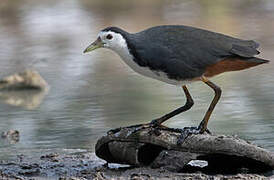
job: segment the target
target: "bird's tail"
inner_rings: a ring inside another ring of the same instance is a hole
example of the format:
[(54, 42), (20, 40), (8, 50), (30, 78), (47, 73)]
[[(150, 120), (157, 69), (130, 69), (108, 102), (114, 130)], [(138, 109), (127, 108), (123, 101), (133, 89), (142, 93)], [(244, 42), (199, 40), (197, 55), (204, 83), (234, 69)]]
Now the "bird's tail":
[(265, 59), (254, 57), (250, 57), (252, 58), (246, 58), (246, 61), (249, 62), (254, 63), (258, 65), (260, 64), (269, 63), (270, 61)]

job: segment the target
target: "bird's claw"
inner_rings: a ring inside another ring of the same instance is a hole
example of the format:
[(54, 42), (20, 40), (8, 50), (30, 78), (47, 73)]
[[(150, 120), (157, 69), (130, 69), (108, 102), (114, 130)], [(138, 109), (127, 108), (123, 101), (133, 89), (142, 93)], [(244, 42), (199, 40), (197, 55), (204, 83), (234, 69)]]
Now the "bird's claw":
[[(126, 127), (123, 128), (134, 128), (134, 130), (129, 134), (133, 134), (143, 129), (148, 129), (148, 128), (150, 129), (149, 133), (155, 133), (153, 134), (159, 135), (160, 133), (158, 129), (159, 128), (163, 129), (168, 127), (166, 127), (161, 125), (157, 120), (158, 119), (153, 120), (149, 123), (145, 124), (139, 124)], [(120, 128), (112, 129), (107, 132), (108, 135), (117, 133), (118, 132), (122, 129), (121, 126)]]
[(120, 127), (118, 128), (112, 129), (108, 131), (107, 132), (108, 135), (117, 133), (118, 132), (123, 128)]
[[(134, 128), (134, 130), (130, 133), (131, 135), (143, 129), (150, 129), (149, 132), (150, 134), (153, 133), (158, 136), (159, 135), (161, 134), (159, 130), (163, 130), (164, 129), (166, 130), (180, 133), (180, 135), (177, 141), (177, 145), (181, 145), (185, 140), (187, 137), (191, 135), (202, 134), (206, 132), (207, 134), (211, 134), (211, 133), (207, 128), (204, 132), (198, 127), (185, 127), (182, 129), (176, 128), (178, 129), (168, 128), (158, 123), (157, 118), (156, 120), (152, 120), (150, 123), (144, 124), (140, 124), (127, 127), (124, 128)], [(119, 128), (113, 129), (108, 131), (107, 133), (110, 134), (114, 134), (120, 131), (122, 129), (121, 127)]]
[(109, 130), (107, 133), (108, 135), (117, 133), (118, 132), (122, 130), (120, 129), (127, 128), (134, 128), (134, 129), (131, 133), (131, 134), (135, 134), (134, 133), (143, 129), (150, 128), (154, 127), (153, 126), (153, 125), (149, 123), (147, 124), (139, 124), (126, 127), (122, 127)]
[[(181, 145), (184, 142), (187, 137), (193, 134), (195, 135), (198, 134), (202, 134), (204, 133), (200, 131), (202, 130), (197, 127), (184, 127), (183, 129), (179, 129), (177, 130), (181, 133), (177, 141), (177, 145)], [(211, 134), (211, 133), (207, 128), (205, 132), (209, 134)]]
[(155, 127), (160, 126), (160, 125), (158, 121), (158, 119), (155, 119), (153, 120), (149, 123), (148, 123), (151, 127)]
[(157, 127), (159, 127), (162, 125), (158, 124), (157, 120), (152, 120), (151, 122), (146, 124), (142, 124), (135, 128), (135, 130), (131, 133), (133, 134), (143, 129), (150, 129), (149, 133), (156, 133), (154, 134), (159, 135), (160, 132), (157, 130)]

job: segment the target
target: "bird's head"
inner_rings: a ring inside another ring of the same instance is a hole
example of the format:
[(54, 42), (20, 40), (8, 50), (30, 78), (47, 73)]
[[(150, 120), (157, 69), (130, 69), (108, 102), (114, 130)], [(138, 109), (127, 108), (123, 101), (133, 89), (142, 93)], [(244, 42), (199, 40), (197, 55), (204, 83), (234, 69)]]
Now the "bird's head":
[(119, 28), (115, 27), (109, 27), (100, 31), (96, 40), (85, 49), (84, 52), (85, 53), (89, 52), (102, 47), (111, 49), (115, 51), (119, 51), (119, 49), (127, 47), (126, 46), (126, 41), (124, 36), (126, 36), (127, 32), (124, 31)]

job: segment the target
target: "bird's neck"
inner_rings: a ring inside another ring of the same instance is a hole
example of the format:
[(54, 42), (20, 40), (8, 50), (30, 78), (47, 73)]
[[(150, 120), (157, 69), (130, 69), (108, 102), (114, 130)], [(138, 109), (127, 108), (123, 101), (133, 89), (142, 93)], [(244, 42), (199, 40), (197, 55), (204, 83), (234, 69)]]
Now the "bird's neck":
[(132, 61), (133, 59), (133, 57), (129, 50), (127, 43), (125, 38), (121, 37), (123, 38), (119, 38), (119, 41), (117, 41), (115, 46), (109, 47), (109, 49), (113, 50), (115, 52), (128, 64), (126, 61), (130, 61), (128, 60)]

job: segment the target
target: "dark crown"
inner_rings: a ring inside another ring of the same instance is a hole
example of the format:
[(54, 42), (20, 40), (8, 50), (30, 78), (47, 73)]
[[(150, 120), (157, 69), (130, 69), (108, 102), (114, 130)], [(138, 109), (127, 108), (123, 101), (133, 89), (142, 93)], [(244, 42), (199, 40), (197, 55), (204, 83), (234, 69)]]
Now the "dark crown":
[(110, 31), (118, 33), (123, 35), (128, 33), (123, 30), (117, 27), (108, 27), (102, 30), (103, 32)]

